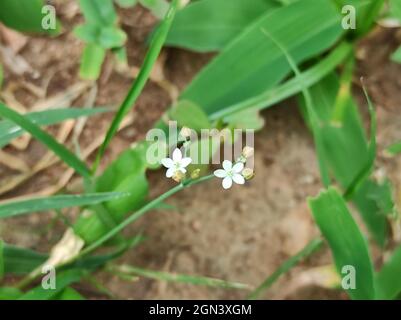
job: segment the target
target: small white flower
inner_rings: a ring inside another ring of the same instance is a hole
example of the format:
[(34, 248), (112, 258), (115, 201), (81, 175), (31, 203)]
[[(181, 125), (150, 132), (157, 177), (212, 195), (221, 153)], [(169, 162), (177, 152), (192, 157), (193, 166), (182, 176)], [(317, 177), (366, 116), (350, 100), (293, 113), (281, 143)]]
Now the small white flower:
[(177, 172), (181, 172), (183, 174), (187, 173), (185, 168), (192, 162), (192, 159), (188, 157), (183, 158), (182, 154), (180, 150), (181, 149), (176, 148), (173, 152), (172, 159), (168, 158), (165, 158), (161, 160), (161, 164), (168, 169), (166, 173), (166, 177), (169, 178), (173, 177)]
[(236, 183), (241, 185), (245, 183), (245, 181), (244, 177), (240, 174), (241, 172), (244, 168), (244, 164), (240, 162), (236, 163), (233, 167), (232, 161), (224, 160), (222, 164), (223, 168), (224, 169), (219, 169), (215, 171), (214, 170), (214, 175), (219, 178), (223, 178), (222, 184), (223, 188), (228, 189), (232, 187), (233, 181)]

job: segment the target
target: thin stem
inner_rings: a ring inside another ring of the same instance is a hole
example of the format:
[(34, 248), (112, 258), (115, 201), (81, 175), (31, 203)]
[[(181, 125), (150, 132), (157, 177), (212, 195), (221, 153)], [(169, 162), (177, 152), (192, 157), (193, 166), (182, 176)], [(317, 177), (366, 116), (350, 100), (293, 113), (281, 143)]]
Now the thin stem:
[[(60, 265), (56, 267), (58, 268), (70, 264), (95, 250), (99, 247), (104, 243), (109, 240), (115, 236), (126, 227), (130, 224), (135, 221), (149, 211), (157, 206), (166, 199), (184, 189), (189, 187), (211, 179), (215, 176), (212, 174), (196, 179), (190, 179), (185, 181), (156, 198), (124, 220), (124, 221), (117, 225), (111, 230), (99, 239), (87, 247), (77, 255)], [(41, 266), (40, 266), (24, 278), (18, 283), (16, 287), (20, 289), (25, 287), (38, 277), (41, 273)]]

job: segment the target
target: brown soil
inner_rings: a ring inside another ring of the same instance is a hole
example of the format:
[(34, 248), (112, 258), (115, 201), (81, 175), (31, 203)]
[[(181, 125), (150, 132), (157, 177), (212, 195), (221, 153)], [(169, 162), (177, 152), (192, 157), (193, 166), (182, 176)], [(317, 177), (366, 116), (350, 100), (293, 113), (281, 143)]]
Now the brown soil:
[[(318, 233), (306, 204), (307, 197), (316, 195), (321, 187), (313, 143), (294, 101), (288, 101), (263, 112), (266, 124), (256, 137), (255, 156), (256, 177), (244, 187), (235, 187), (229, 192), (224, 191), (216, 180), (184, 191), (168, 200), (178, 209), (152, 212), (126, 230), (129, 235), (143, 229), (148, 239), (137, 248), (125, 254), (118, 262), (156, 270), (207, 276), (250, 284), (256, 287), (284, 261), (299, 250)], [(401, 67), (389, 61), (389, 56), (400, 42), (395, 30), (378, 29), (359, 46), (358, 75), (363, 75), (378, 109), (379, 131), (378, 141), (380, 150), (377, 168), (390, 175), (398, 189), (401, 182), (400, 172), (401, 162), (398, 158), (388, 159), (382, 156), (382, 151), (389, 143), (400, 140)], [(31, 75), (17, 76), (5, 69), (6, 87), (12, 84), (18, 88), (15, 95), (22, 105), (31, 106), (39, 99), (21, 87), (23, 82), (30, 82), (42, 88), (49, 79), (47, 97), (59, 93), (78, 81), (79, 59), (83, 45), (71, 33), (72, 26), (80, 21), (80, 16), (67, 17), (72, 1), (58, 2), (65, 30), (62, 36), (52, 39), (43, 37), (31, 38), (19, 54), (40, 74), (35, 77)], [(105, 273), (99, 273), (98, 278), (116, 297), (126, 299), (240, 299), (246, 296), (245, 291), (214, 289), (183, 284), (170, 284), (143, 279), (133, 282), (124, 281)], [(132, 112), (135, 116), (132, 124), (121, 132), (111, 145), (103, 163), (103, 167), (132, 143), (140, 139), (171, 103), (168, 93), (154, 82), (149, 82)], [(0, 222), (0, 233), (4, 241), (46, 252), (60, 237), (65, 227), (58, 221), (52, 226), (53, 214), (33, 214)], [(285, 298), (322, 299), (347, 297), (342, 293), (310, 286), (288, 292), (300, 273), (313, 267), (329, 264), (331, 260), (328, 250), (324, 249), (281, 278), (263, 297), (277, 299)], [(121, 11), (123, 25), (129, 36), (128, 47), (130, 65), (139, 66), (146, 51), (146, 36), (156, 22), (145, 9)], [(164, 71), (168, 80), (181, 89), (211, 57), (173, 49), (164, 49), (167, 56)], [(110, 58), (100, 81), (95, 105), (119, 105), (131, 84), (131, 79), (114, 71)], [(3, 199), (33, 193), (57, 182), (65, 167), (56, 165), (30, 179), (20, 187), (4, 195)], [(87, 146), (94, 138), (104, 134), (113, 115), (109, 114), (90, 118), (80, 140), (81, 147)], [(19, 151), (9, 146), (5, 150), (32, 165), (42, 156), (46, 149), (33, 140), (25, 151)], [(152, 187), (152, 195), (160, 194), (173, 185), (163, 177), (163, 172), (150, 172), (149, 176)], [(1, 180), (17, 174), (1, 164), (0, 171)], [(359, 88), (354, 89), (362, 106), (366, 107)], [(83, 105), (86, 97), (75, 100), (74, 105)], [(74, 178), (67, 189), (74, 190)], [(93, 293), (93, 298), (102, 297)]]

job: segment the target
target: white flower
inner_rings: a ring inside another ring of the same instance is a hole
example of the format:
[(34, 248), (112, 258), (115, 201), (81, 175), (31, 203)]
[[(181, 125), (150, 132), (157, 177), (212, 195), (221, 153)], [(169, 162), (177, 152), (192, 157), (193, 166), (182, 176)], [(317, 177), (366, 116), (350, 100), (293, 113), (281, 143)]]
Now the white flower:
[(173, 177), (177, 172), (181, 172), (183, 174), (187, 173), (185, 168), (192, 162), (192, 159), (188, 157), (183, 158), (182, 154), (180, 150), (181, 149), (176, 148), (173, 152), (172, 159), (168, 158), (165, 158), (161, 160), (161, 164), (168, 169), (166, 173), (166, 177), (169, 178)]
[(224, 189), (228, 189), (232, 187), (233, 181), (238, 184), (242, 184), (241, 185), (245, 183), (245, 181), (244, 177), (240, 174), (241, 172), (244, 168), (244, 164), (240, 162), (236, 163), (233, 167), (232, 161), (224, 160), (222, 164), (223, 168), (224, 169), (219, 169), (215, 171), (214, 170), (214, 175), (219, 178), (223, 178), (222, 185)]

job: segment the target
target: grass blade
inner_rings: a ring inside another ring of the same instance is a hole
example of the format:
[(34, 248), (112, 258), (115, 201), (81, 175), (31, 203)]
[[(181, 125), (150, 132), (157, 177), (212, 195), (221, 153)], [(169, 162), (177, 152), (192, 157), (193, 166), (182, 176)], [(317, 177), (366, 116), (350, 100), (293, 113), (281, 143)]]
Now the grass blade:
[(113, 120), (102, 144), (98, 152), (93, 168), (93, 172), (96, 172), (99, 163), (108, 145), (113, 137), (116, 133), (122, 121), (125, 116), (133, 106), (143, 89), (150, 75), (152, 68), (158, 57), (168, 33), (176, 12), (179, 2), (178, 0), (173, 0), (169, 10), (164, 19), (157, 29), (153, 38), (152, 39), (149, 50), (146, 56), (140, 71), (137, 77), (123, 102)]
[(204, 52), (217, 51), (221, 50), (250, 24), (262, 15), (277, 8), (281, 5), (275, 0), (204, 0), (190, 3), (177, 13), (176, 17), (166, 40), (166, 45), (189, 49), (198, 52)]
[(280, 265), (278, 269), (272, 274), (257, 288), (248, 296), (248, 299), (251, 300), (257, 299), (262, 293), (268, 289), (277, 281), (279, 277), (288, 272), (289, 270), (315, 252), (320, 248), (323, 242), (321, 239), (314, 239), (306, 245), (303, 249)]
[(386, 149), (386, 152), (390, 154), (392, 156), (397, 155), (395, 154), (401, 153), (401, 141), (399, 142), (398, 142), (394, 144), (393, 144)]
[(121, 266), (111, 267), (107, 269), (114, 273), (124, 275), (134, 275), (157, 280), (171, 282), (187, 283), (188, 284), (222, 288), (241, 289), (249, 289), (248, 285), (240, 283), (227, 281), (222, 280), (213, 278), (170, 273), (166, 272), (154, 271), (136, 267), (134, 266), (123, 265)]
[(110, 193), (99, 193), (79, 195), (58, 195), (50, 197), (35, 198), (21, 201), (6, 203), (0, 206), (0, 219), (28, 213), (51, 210), (52, 209), (60, 209), (70, 207), (90, 205), (96, 204), (111, 200), (120, 198), (129, 195), (128, 193), (119, 193), (114, 192)]
[(344, 194), (344, 199), (351, 199), (357, 189), (370, 175), (374, 167), (375, 159), (376, 159), (377, 147), (376, 137), (377, 133), (377, 118), (375, 110), (367, 92), (365, 87), (364, 91), (367, 101), (368, 101), (369, 111), (371, 119), (370, 137), (370, 141), (368, 149), (368, 156), (367, 160), (366, 165), (362, 167), (361, 171), (355, 176), (355, 178), (348, 187)]
[(330, 185), (330, 178), (323, 149), (321, 133), (319, 129), (320, 126), (318, 117), (316, 113), (310, 93), (301, 80), (301, 73), (296, 64), (296, 63), (286, 48), (282, 45), (275, 39), (264, 29), (261, 29), (269, 39), (279, 47), (283, 54), (286, 58), (289, 64), (301, 86), (301, 91), (304, 96), (307, 116), (310, 124), (318, 156), (318, 160), (321, 177), (324, 186), (327, 187)]
[(0, 103), (0, 115), (10, 120), (18, 125), (28, 132), (51, 150), (61, 159), (67, 164), (74, 169), (81, 175), (86, 178), (90, 178), (91, 174), (89, 169), (87, 167), (77, 156), (55, 140), (54, 138), (44, 131), (30, 120), (17, 112)]
[(352, 48), (348, 43), (343, 42), (326, 57), (316, 64), (305, 71), (303, 71), (299, 77), (295, 77), (276, 87), (265, 91), (260, 94), (246, 100), (231, 105), (214, 112), (209, 115), (209, 119), (216, 120), (251, 108), (257, 110), (265, 109), (274, 105), (281, 101), (297, 94), (301, 92), (303, 87), (309, 87), (317, 83), (329, 74), (351, 53)]
[(341, 277), (343, 267), (348, 266), (352, 266), (355, 270), (356, 275), (355, 284), (355, 288), (346, 290), (352, 299), (374, 299), (375, 293), (373, 279), (373, 267), (366, 242), (358, 226), (351, 215), (344, 200), (334, 187), (329, 189), (322, 192), (315, 198), (309, 200), (309, 205), (315, 220), (323, 235), (328, 242), (331, 249), (337, 270)]
[(19, 300), (49, 300), (56, 296), (57, 294), (61, 292), (67, 287), (71, 284), (80, 281), (82, 277), (86, 274), (83, 270), (68, 270), (57, 274), (56, 288), (51, 290), (43, 288), (41, 284), (29, 291), (19, 298)]
[(401, 274), (401, 246), (399, 246), (388, 261), (384, 264), (382, 268), (376, 275), (376, 281), (377, 299), (382, 299), (386, 300), (395, 299), (401, 291), (401, 277), (398, 276)]
[[(51, 125), (56, 124), (69, 119), (75, 119), (81, 117), (85, 117), (111, 111), (109, 108), (90, 108), (92, 109), (84, 108), (64, 108), (62, 109), (54, 109), (37, 112), (29, 113), (24, 115), (27, 119), (38, 125)], [(18, 137), (25, 132), (23, 129), (11, 121), (7, 120), (2, 120), (0, 123), (0, 149), (6, 145), (13, 139)]]

